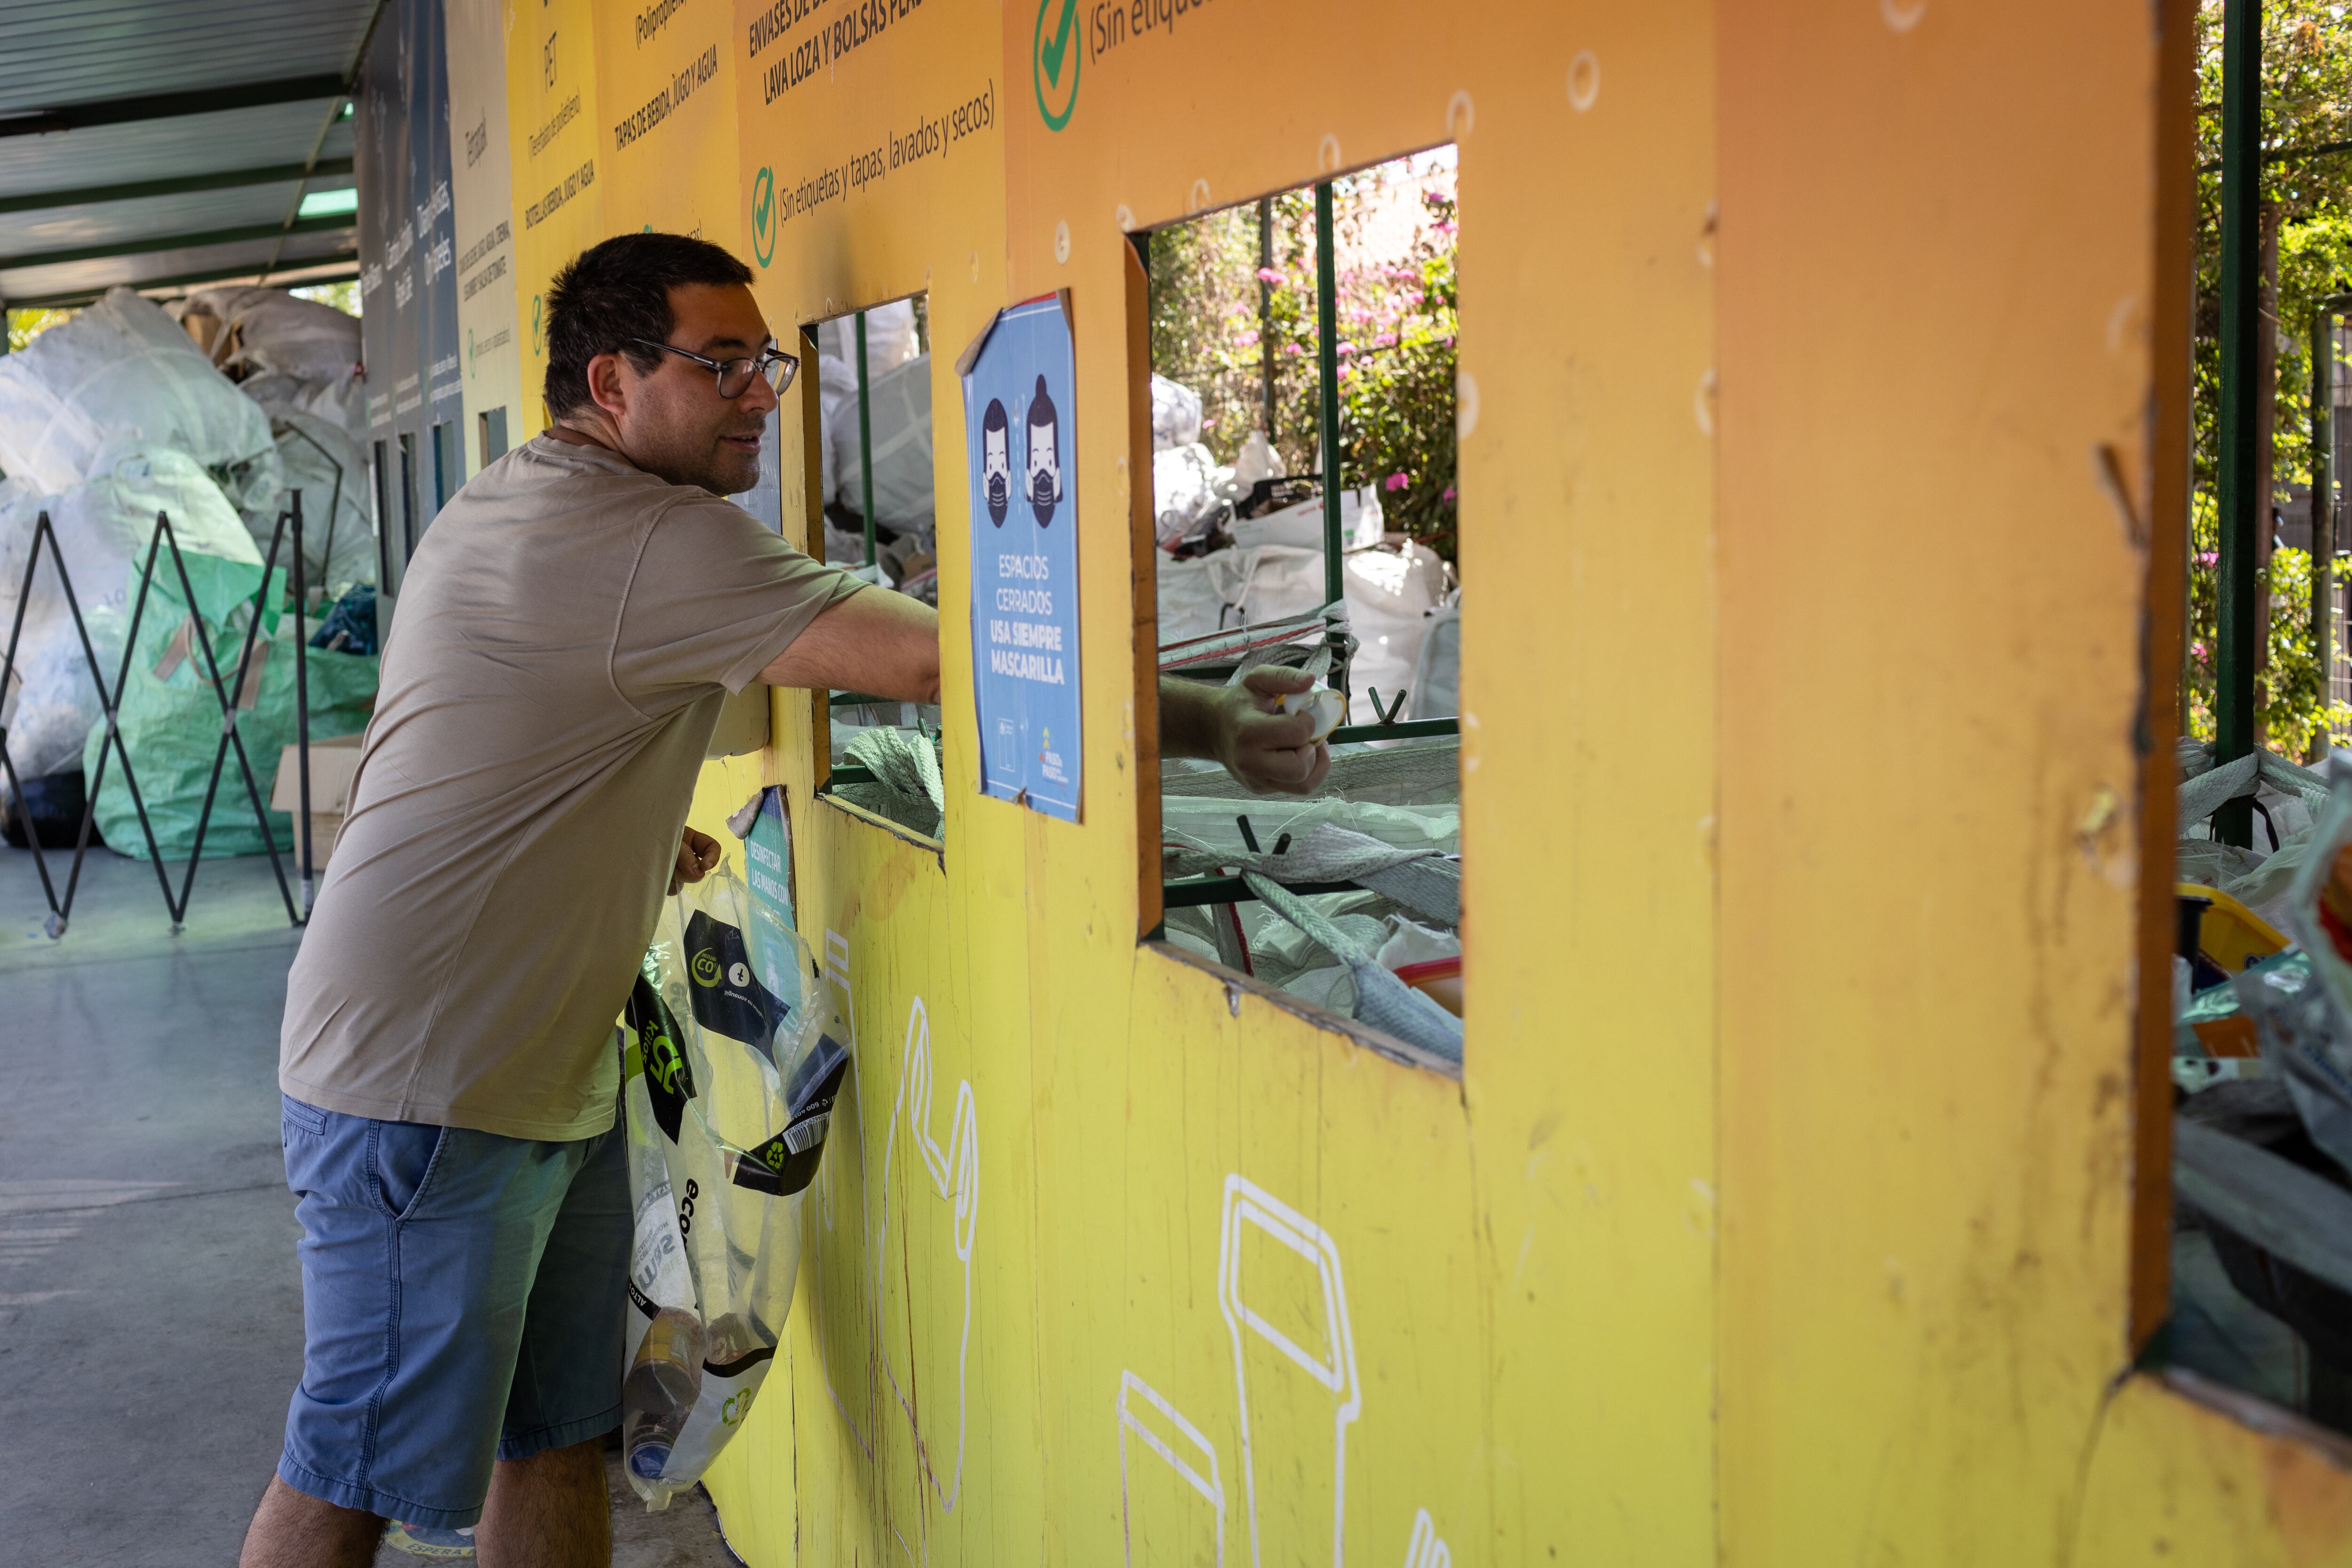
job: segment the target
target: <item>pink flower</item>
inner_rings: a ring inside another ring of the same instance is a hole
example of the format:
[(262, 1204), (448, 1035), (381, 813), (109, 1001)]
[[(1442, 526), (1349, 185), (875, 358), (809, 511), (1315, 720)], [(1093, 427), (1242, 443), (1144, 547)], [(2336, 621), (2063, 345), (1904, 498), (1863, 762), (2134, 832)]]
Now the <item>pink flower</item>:
[(1286, 282), (1285, 275), (1272, 267), (1261, 267), (1256, 270), (1256, 278), (1263, 283), (1278, 287)]
[(1260, 335), (1256, 328), (1250, 328), (1238, 334), (1235, 340), (1238, 347), (1246, 348), (1256, 346), (1260, 340)]
[(1336, 353), (1340, 356), (1350, 356), (1358, 351), (1356, 344), (1351, 341), (1343, 340), (1337, 345)]
[(2200, 641), (2192, 642), (2191, 650), (2194, 656), (2200, 660), (2207, 658), (2207, 650), (2205, 644)]
[(1377, 349), (1393, 346), (1398, 342), (1398, 336), (1393, 333), (1383, 333), (1374, 340), (1374, 345)]
[(1444, 502), (1451, 503), (1456, 499), (1457, 494), (1456, 487), (1450, 485), (1442, 492), (1441, 499)]
[(1390, 474), (1384, 481), (1384, 489), (1390, 492), (1399, 491), (1406, 487), (1408, 481), (1406, 474), (1401, 472)]
[(1283, 351), (1286, 356), (1297, 356), (1303, 352), (1301, 346), (1295, 342), (1284, 344)]
[(2203, 566), (2211, 567), (2218, 563), (2218, 552), (2200, 552), (2197, 558), (2199, 563)]

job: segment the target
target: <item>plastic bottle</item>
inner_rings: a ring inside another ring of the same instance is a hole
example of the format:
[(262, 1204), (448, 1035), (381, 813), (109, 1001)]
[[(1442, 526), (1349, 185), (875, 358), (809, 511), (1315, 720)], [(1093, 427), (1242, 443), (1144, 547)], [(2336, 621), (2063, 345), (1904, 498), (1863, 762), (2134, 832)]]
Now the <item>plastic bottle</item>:
[(729, 1368), (758, 1350), (773, 1346), (774, 1341), (762, 1337), (741, 1312), (730, 1312), (720, 1316), (710, 1325), (707, 1354), (707, 1365), (713, 1369)]
[(625, 1451), (630, 1473), (646, 1481), (656, 1480), (668, 1461), (675, 1442), (699, 1395), (706, 1333), (700, 1322), (690, 1311), (664, 1307), (647, 1327), (623, 1387)]

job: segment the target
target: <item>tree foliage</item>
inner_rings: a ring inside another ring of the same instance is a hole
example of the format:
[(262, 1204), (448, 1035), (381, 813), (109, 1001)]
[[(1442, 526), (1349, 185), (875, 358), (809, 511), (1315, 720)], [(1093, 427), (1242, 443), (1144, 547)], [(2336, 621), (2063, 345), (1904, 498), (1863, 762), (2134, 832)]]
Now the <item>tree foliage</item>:
[[(1334, 182), (1342, 484), (1376, 489), (1391, 527), (1453, 558), (1455, 534), (1454, 400), (1458, 301), (1455, 266), (1456, 202), (1450, 164), (1401, 160)], [(1283, 472), (1314, 473), (1318, 461), (1318, 286), (1313, 193), (1302, 189), (1275, 196), (1263, 251), (1258, 204), (1251, 203), (1155, 231), (1149, 244), (1153, 370), (1198, 392), (1203, 403), (1203, 442), (1221, 463), (1232, 463), (1251, 430), (1265, 428)], [(1410, 236), (1396, 244), (1399, 211), (1410, 204)], [(1265, 417), (1270, 361), (1273, 418)]]
[[(2311, 322), (2324, 298), (2352, 287), (2352, 150), (2315, 153), (2303, 151), (2352, 139), (2352, 7), (2336, 0), (2269, 0), (2263, 7), (2262, 143), (2268, 156), (2263, 166), (2263, 199), (2275, 209), (2278, 258), (2275, 323), (2278, 351), (2272, 440), (2273, 501), (2310, 481)], [(2196, 507), (2193, 516), (2187, 706), (2192, 733), (2212, 735), (2215, 573), (2219, 533), (2214, 501), (2218, 460), (2222, 8), (2219, 0), (2201, 0), (2199, 10), (2198, 210), (2193, 419)], [(2326, 721), (2322, 671), (2308, 632), (2310, 560), (2305, 551), (2274, 553), (2267, 580), (2272, 604), (2265, 689), (2258, 695), (2258, 716), (2273, 749), (2300, 751)], [(2338, 734), (2352, 728), (2352, 708), (2331, 721)]]

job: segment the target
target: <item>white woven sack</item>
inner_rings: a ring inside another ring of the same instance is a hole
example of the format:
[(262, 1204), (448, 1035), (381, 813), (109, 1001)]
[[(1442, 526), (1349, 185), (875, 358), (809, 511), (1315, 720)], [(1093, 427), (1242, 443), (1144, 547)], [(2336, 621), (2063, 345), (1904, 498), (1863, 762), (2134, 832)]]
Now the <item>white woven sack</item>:
[(291, 491), (299, 487), (303, 497), (305, 587), (337, 594), (352, 584), (374, 581), (378, 574), (377, 547), (367, 501), (369, 476), (364, 449), (336, 422), (312, 413), (289, 413), (278, 416), (277, 447), (281, 468), (281, 490), (272, 504), (262, 509), (246, 511), (245, 518), (257, 549), (267, 552), (278, 510), (291, 506)]
[[(876, 520), (895, 530), (933, 527), (935, 518), (934, 452), (929, 355), (919, 355), (872, 376), (868, 385), (868, 432), (874, 457)], [(863, 470), (854, 379), (846, 397), (831, 405), (825, 419), (827, 471), (824, 482), (833, 500), (855, 512), (863, 510)]]
[(1152, 465), (1156, 541), (1166, 549), (1204, 530), (1207, 524), (1234, 496), (1234, 470), (1219, 465), (1206, 444), (1193, 443), (1155, 448)]
[[(1352, 552), (1346, 558), (1346, 590), (1350, 625), (1360, 644), (1349, 668), (1349, 688), (1360, 695), (1376, 688), (1383, 705), (1392, 703), (1413, 684), (1422, 644), (1429, 625), (1427, 612), (1435, 606), (1444, 588), (1442, 559), (1425, 547), (1409, 541), (1400, 552), (1379, 549)], [(1368, 706), (1357, 716), (1361, 723), (1373, 721)]]
[(1202, 403), (1196, 392), (1168, 378), (1155, 373), (1150, 378), (1152, 413), (1153, 451), (1158, 453), (1199, 443), (1202, 425)]
[[(90, 725), (100, 716), (100, 706), (64, 595), (46, 554), (19, 635), (15, 664), (0, 700), (0, 727), (5, 727), (9, 757), (21, 779), (35, 779), (74, 768)], [(12, 624), (39, 512), (51, 499), (13, 480), (0, 481), (0, 630)], [(109, 637), (110, 645), (120, 647), (120, 632)]]
[[(866, 310), (866, 351), (869, 381), (917, 356), (920, 350), (911, 300), (898, 300)], [(833, 358), (852, 372), (848, 383), (854, 391), (854, 351), (856, 340), (854, 313), (821, 323), (817, 334), (821, 353)]]
[(299, 298), (282, 288), (238, 287), (202, 290), (191, 298), (191, 308), (214, 314), (236, 333), (236, 350), (222, 361), (224, 365), (292, 375), (305, 381), (331, 382), (348, 379), (362, 357), (360, 319), (320, 302)]
[(23, 351), (0, 358), (0, 469), (40, 489), (60, 493), (89, 475), (100, 447), (116, 435), (136, 434), (151, 444), (176, 448), (209, 468), (259, 462), (274, 471), (275, 458), (267, 415), (212, 365), (182, 328), (155, 305), (123, 288), (113, 289), (97, 304), (45, 332)]

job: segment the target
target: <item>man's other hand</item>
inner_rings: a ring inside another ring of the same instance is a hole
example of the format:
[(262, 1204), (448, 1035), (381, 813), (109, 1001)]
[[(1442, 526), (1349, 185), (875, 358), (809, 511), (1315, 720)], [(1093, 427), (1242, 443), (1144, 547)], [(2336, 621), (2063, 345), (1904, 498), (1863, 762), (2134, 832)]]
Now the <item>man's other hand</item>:
[(686, 827), (683, 831), (668, 890), (669, 894), (676, 895), (684, 883), (699, 882), (710, 871), (716, 868), (722, 857), (719, 841), (690, 827)]
[[(1280, 714), (1276, 705), (1280, 697), (1311, 689), (1314, 678), (1297, 669), (1265, 664), (1247, 672), (1237, 685), (1222, 688), (1193, 686), (1186, 695), (1207, 700), (1199, 732), (1200, 750), (1223, 765), (1231, 776), (1254, 793), (1310, 794), (1323, 782), (1331, 763), (1328, 745), (1311, 738), (1316, 722), (1312, 713)], [(1163, 716), (1166, 713), (1167, 685), (1163, 685)]]

